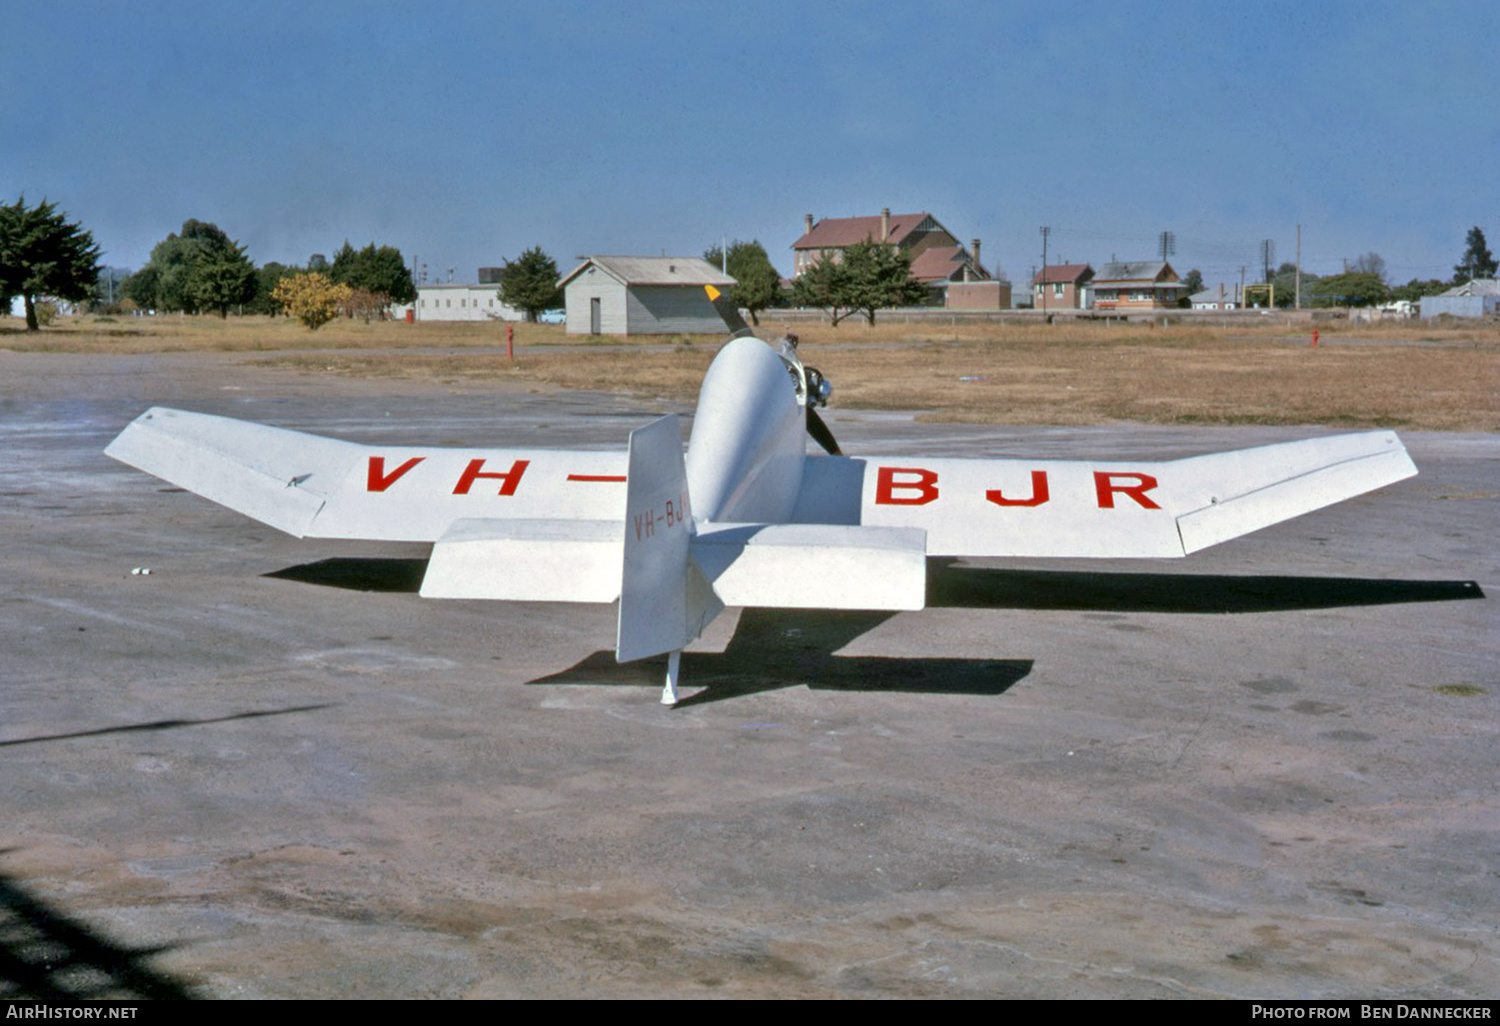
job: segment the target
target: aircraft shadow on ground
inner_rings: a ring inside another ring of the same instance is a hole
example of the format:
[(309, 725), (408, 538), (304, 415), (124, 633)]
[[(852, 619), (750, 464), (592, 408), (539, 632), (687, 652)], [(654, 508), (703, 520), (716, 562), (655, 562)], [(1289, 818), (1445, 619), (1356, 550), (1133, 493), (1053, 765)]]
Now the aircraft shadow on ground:
[[(802, 685), (819, 691), (890, 692), (999, 696), (1030, 673), (1033, 661), (911, 657), (895, 658), (834, 654), (891, 617), (895, 613), (772, 609), (745, 609), (732, 638), (722, 653), (684, 652), (680, 670), (686, 686), (706, 688), (678, 702), (678, 708)], [(610, 651), (595, 653), (566, 670), (527, 682), (534, 685), (563, 684), (623, 685), (661, 687), (665, 673), (665, 656), (619, 665)]]
[(6, 875), (0, 873), (0, 998), (76, 1003), (83, 1000), (183, 1000), (197, 997), (187, 985), (151, 967), (148, 960), (172, 947), (127, 948), (118, 945), (34, 895)]
[[(1391, 580), (1312, 576), (1218, 575), (974, 568), (937, 558), (928, 560), (927, 606), (937, 608), (1208, 614), (1250, 613), (1478, 599), (1486, 597), (1477, 582), (1452, 580)], [(799, 685), (828, 690), (1000, 695), (1031, 672), (1032, 660), (981, 660), (949, 658), (846, 656), (835, 653), (895, 614), (888, 612), (745, 609), (729, 644), (722, 653), (685, 652), (682, 658), (682, 680), (706, 689), (678, 703), (680, 707)], [(354, 590), (416, 593), (427, 565), (423, 559), (332, 558), (268, 573), (264, 576)], [(527, 683), (660, 686), (665, 674), (665, 657), (618, 665), (611, 652), (601, 650), (565, 670)]]
[(1362, 606), (1481, 599), (1486, 597), (1477, 582), (1449, 580), (1394, 580), (1307, 576), (1223, 575), (997, 569), (954, 566), (949, 560), (929, 560), (927, 602), (930, 607), (949, 608), (1222, 614), (1312, 610)]
[(217, 717), (194, 719), (168, 719), (75, 731), (65, 733), (4, 740), (0, 740), (0, 747), (11, 747), (38, 743), (133, 732), (156, 731), (206, 725), (244, 719), (249, 719), (320, 710), (331, 707), (332, 703), (321, 703), (270, 710), (242, 712)]
[(420, 558), (344, 558), (327, 558), (263, 574), (264, 577), (365, 592), (415, 593), (419, 590), (427, 565), (427, 560)]
[[(940, 608), (1186, 613), (1247, 613), (1479, 599), (1486, 596), (1473, 580), (1395, 580), (1308, 576), (1218, 575), (978, 568), (955, 565), (951, 559), (928, 560), (927, 605)], [(359, 591), (417, 593), (426, 569), (426, 560), (418, 558), (331, 558), (266, 573), (266, 577)]]

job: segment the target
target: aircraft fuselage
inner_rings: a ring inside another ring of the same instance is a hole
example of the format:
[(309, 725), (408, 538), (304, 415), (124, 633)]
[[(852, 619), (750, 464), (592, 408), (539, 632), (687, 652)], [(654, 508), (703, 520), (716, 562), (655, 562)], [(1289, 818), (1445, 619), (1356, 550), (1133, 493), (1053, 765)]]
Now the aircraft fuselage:
[(695, 516), (702, 520), (721, 523), (785, 523), (791, 518), (802, 483), (806, 448), (805, 415), (788, 364), (764, 342), (748, 337), (732, 340), (718, 353), (703, 381), (686, 458), (686, 472)]

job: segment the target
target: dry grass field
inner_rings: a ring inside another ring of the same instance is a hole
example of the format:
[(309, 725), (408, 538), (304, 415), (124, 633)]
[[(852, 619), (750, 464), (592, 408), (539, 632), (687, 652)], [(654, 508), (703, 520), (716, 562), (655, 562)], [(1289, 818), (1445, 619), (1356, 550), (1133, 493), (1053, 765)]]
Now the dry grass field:
[[(1218, 325), (1081, 322), (947, 326), (896, 324), (797, 325), (805, 360), (823, 370), (835, 384), (834, 404), (845, 408), (917, 409), (925, 419), (990, 423), (1084, 424), (1118, 421), (1166, 424), (1183, 423), (1325, 424), (1343, 427), (1389, 426), (1431, 430), (1500, 431), (1500, 325), (1318, 323), (1320, 344), (1311, 346), (1311, 325), (1247, 320)], [(70, 318), (30, 336), (16, 322), (0, 323), (0, 349), (86, 354), (202, 351), (259, 354), (255, 362), (313, 374), (411, 378), (457, 384), (610, 390), (690, 399), (721, 339), (711, 335), (614, 339), (567, 336), (561, 326), (515, 324), (516, 360), (506, 361), (504, 324), (335, 322), (314, 333), (285, 318), (164, 317), (154, 318)], [(761, 333), (775, 338), (781, 327), (768, 317)]]

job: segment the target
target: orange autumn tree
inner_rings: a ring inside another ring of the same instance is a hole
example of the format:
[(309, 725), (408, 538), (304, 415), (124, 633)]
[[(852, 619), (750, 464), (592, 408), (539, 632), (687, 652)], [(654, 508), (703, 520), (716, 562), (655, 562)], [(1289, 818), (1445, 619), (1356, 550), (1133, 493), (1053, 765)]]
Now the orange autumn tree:
[(339, 314), (341, 304), (348, 303), (354, 291), (347, 285), (337, 284), (321, 273), (312, 272), (282, 278), (272, 290), (271, 297), (286, 314), (297, 318), (311, 330), (315, 330), (330, 321)]

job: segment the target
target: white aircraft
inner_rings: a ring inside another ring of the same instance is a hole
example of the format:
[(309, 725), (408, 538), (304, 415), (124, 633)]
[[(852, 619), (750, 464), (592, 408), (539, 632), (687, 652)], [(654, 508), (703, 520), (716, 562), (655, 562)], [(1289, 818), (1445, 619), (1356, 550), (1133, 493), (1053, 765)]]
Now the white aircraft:
[[(917, 611), (925, 606), (926, 557), (1178, 557), (1415, 475), (1415, 467), (1395, 433), (1383, 431), (1339, 435), (1163, 462), (1112, 462), (844, 456), (816, 412), (830, 391), (820, 373), (801, 364), (794, 343), (775, 348), (752, 335), (729, 301), (710, 287), (709, 294), (733, 332), (704, 377), (685, 459), (676, 414), (632, 431), (626, 452), (417, 448), (358, 444), (221, 417), (155, 407), (137, 417), (105, 450), (107, 455), (297, 537), (431, 542), (434, 548), (419, 593), (430, 598), (619, 602), (615, 657), (622, 662), (668, 653), (663, 704), (676, 704), (681, 651), (727, 606)], [(818, 440), (828, 454), (808, 454), (806, 434)]]

